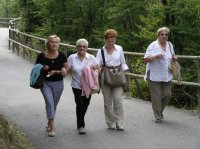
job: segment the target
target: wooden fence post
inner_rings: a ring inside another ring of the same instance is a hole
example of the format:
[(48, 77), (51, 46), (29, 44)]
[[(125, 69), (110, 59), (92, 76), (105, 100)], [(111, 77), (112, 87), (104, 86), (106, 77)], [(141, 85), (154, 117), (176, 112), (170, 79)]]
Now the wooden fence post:
[[(200, 118), (200, 89), (198, 89), (197, 97), (198, 99), (198, 104), (197, 108), (195, 112), (195, 116), (199, 118)], [(197, 82), (200, 83), (200, 60), (198, 57), (197, 64)]]

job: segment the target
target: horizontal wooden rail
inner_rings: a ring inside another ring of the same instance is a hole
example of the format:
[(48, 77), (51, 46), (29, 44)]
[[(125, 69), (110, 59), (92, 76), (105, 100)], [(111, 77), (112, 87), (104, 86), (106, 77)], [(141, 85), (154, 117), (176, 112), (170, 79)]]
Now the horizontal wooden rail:
[[(13, 52), (15, 48), (17, 51), (22, 50), (28, 50), (23, 53), (25, 57), (27, 55), (30, 57), (31, 61), (33, 57), (34, 59), (36, 55), (31, 53), (34, 52), (38, 54), (42, 51), (36, 49), (44, 49), (45, 46), (44, 45), (46, 39), (35, 36), (18, 31), (16, 27), (17, 25), (17, 21), (20, 19), (18, 18), (16, 19), (12, 19), (14, 20), (7, 19), (1, 22), (6, 22), (6, 20), (10, 20), (9, 33), (9, 49), (12, 44)], [(178, 60), (186, 59), (184, 60), (193, 60), (193, 62), (197, 64), (197, 82), (198, 83), (194, 82), (181, 81), (181, 85), (190, 86), (199, 88), (200, 86), (200, 56), (196, 56), (178, 55), (177, 54)], [(134, 55), (134, 57), (143, 59), (145, 53), (123, 51), (125, 55), (127, 62), (131, 69), (131, 59)], [(136, 82), (135, 83), (139, 90), (140, 86), (138, 88), (139, 81), (138, 83), (137, 78), (139, 79), (143, 79), (145, 75), (141, 74), (135, 74), (134, 72), (130, 71), (131, 72), (126, 72), (128, 84), (131, 78), (132, 79)], [(64, 43), (60, 43), (60, 46), (64, 47), (65, 53), (67, 53), (68, 49), (74, 49), (77, 47), (74, 45), (72, 45)], [(92, 48), (88, 48), (88, 51), (94, 53), (95, 53), (100, 49)], [(197, 93), (198, 101), (198, 105), (200, 108), (200, 92), (198, 95)], [(173, 82), (171, 83), (180, 85), (179, 84), (176, 79), (171, 81)], [(138, 91), (141, 92), (143, 92), (142, 91)], [(21, 47), (23, 48), (18, 48)]]

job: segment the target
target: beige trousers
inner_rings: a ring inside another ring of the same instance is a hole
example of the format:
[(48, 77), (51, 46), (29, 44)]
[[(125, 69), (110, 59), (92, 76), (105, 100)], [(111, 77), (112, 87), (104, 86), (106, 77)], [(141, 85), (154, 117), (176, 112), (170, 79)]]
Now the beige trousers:
[(155, 118), (156, 119), (161, 119), (164, 109), (167, 104), (168, 101), (171, 96), (171, 82), (156, 82), (148, 80), (149, 87), (150, 91), (151, 98), (153, 111)]
[(104, 84), (104, 79), (105, 78), (101, 77), (101, 86), (104, 99), (104, 110), (106, 122), (108, 125), (112, 125), (117, 122), (118, 124), (123, 125), (124, 114), (123, 109), (123, 104), (122, 91), (122, 87), (119, 87), (113, 88)]

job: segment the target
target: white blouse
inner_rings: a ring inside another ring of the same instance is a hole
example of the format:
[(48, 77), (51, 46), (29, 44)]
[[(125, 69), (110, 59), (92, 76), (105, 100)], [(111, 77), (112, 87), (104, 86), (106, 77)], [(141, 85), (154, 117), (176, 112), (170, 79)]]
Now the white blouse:
[[(122, 70), (124, 71), (128, 69), (129, 69), (126, 63), (123, 51), (123, 48), (122, 47), (118, 45), (114, 45), (115, 48), (112, 54), (110, 55), (108, 54), (106, 48), (105, 50), (105, 45), (103, 48), (105, 59), (106, 66), (117, 66), (121, 65)], [(98, 61), (98, 63), (100, 66), (103, 65), (103, 61), (101, 53), (101, 49), (99, 49), (97, 53), (96, 57)]]
[[(171, 81), (173, 77), (171, 71), (168, 69), (172, 59), (172, 55), (173, 54), (174, 54), (173, 46), (169, 41), (168, 44), (166, 46), (166, 50), (163, 50), (160, 46), (158, 40), (152, 42), (148, 47), (146, 52), (144, 58), (151, 56), (154, 56), (162, 53), (163, 57), (162, 59), (156, 59), (155, 61), (147, 63), (146, 68), (146, 72), (144, 77), (145, 81), (147, 78), (147, 74), (150, 69), (150, 74), (149, 78), (151, 81), (160, 82), (167, 82)], [(171, 53), (170, 51), (170, 47), (171, 47), (172, 54)], [(171, 46), (168, 45), (171, 44)]]
[(67, 60), (69, 62), (67, 62), (72, 72), (72, 80), (71, 85), (73, 88), (82, 89), (81, 81), (79, 80), (81, 80), (82, 72), (85, 66), (96, 66), (98, 63), (96, 58), (92, 55), (88, 53), (87, 52), (83, 60), (81, 62), (80, 60), (77, 53), (70, 55)]

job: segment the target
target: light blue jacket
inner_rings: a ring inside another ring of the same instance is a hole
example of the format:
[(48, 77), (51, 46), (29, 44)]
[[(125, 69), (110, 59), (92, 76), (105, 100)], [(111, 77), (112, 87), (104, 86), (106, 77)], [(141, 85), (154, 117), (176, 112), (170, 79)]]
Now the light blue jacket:
[(40, 72), (43, 67), (43, 65), (39, 64), (35, 64), (32, 69), (31, 72), (29, 80), (30, 80), (30, 85), (34, 85), (36, 82), (36, 81), (38, 78), (40, 74)]

